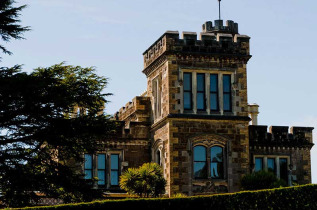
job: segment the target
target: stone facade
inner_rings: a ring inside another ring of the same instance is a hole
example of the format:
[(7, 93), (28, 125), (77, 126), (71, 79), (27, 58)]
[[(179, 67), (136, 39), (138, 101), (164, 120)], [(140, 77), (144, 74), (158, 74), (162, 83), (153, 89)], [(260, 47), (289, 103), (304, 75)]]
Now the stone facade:
[[(129, 167), (137, 167), (146, 162), (152, 161), (161, 164), (167, 183), (166, 189), (169, 196), (178, 193), (192, 195), (239, 191), (241, 178), (257, 169), (256, 160), (262, 160), (261, 169), (268, 170), (268, 165), (267, 159), (273, 160), (277, 176), (283, 177), (285, 166), (287, 160), (288, 174), (292, 180), (302, 184), (311, 182), (310, 150), (313, 145), (312, 136), (312, 128), (293, 127), (289, 134), (288, 127), (274, 126), (267, 133), (267, 126), (257, 126), (258, 105), (249, 105), (247, 93), (247, 64), (250, 58), (250, 37), (238, 34), (238, 24), (230, 21), (224, 26), (222, 20), (216, 20), (214, 25), (209, 21), (205, 23), (198, 39), (196, 32), (184, 32), (180, 35), (178, 31), (167, 31), (143, 53), (144, 61), (143, 73), (147, 76), (147, 91), (140, 96), (136, 97), (117, 112), (113, 118), (123, 125), (116, 138), (105, 140), (105, 151), (120, 151), (120, 173)], [(202, 149), (205, 154), (199, 154), (197, 149)], [(220, 151), (217, 157), (213, 154), (216, 150)], [(106, 188), (112, 190), (112, 186), (108, 184)]]

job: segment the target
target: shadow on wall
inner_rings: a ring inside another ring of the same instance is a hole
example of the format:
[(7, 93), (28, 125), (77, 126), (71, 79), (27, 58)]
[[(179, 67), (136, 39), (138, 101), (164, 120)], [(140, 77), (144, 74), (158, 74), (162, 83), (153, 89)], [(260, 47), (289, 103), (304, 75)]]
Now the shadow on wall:
[(317, 117), (316, 115), (314, 116), (306, 117), (303, 121), (292, 123), (292, 125), (296, 125), (305, 126), (314, 127), (313, 134), (313, 143), (315, 144), (312, 149), (311, 152), (311, 161), (312, 179), (312, 183), (317, 184)]

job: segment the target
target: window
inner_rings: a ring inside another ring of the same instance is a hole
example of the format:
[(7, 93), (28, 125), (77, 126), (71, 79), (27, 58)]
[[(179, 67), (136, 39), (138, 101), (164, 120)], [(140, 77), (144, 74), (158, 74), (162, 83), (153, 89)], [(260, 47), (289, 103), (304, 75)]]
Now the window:
[(156, 157), (155, 160), (156, 158), (156, 163), (161, 166), (161, 152), (162, 151), (158, 150), (156, 152)]
[(211, 74), (210, 77), (210, 110), (213, 111), (217, 111), (219, 110), (218, 95), (218, 75), (216, 74)]
[(223, 162), (223, 148), (218, 146), (215, 146), (211, 148), (211, 161), (210, 166), (211, 174), (211, 178), (222, 179), (224, 176), (223, 169), (224, 171)]
[(184, 73), (184, 98), (183, 96), (184, 102), (184, 109), (187, 110), (191, 110), (192, 108), (192, 74), (190, 73)]
[(110, 169), (111, 167), (110, 179), (110, 183), (112, 186), (116, 186), (119, 185), (119, 155), (117, 154), (112, 154), (111, 157), (111, 164)]
[(226, 112), (231, 112), (232, 110), (231, 93), (231, 75), (223, 75), (223, 110)]
[(287, 183), (288, 183), (289, 178), (288, 171), (288, 166), (290, 159), (289, 157), (283, 156), (282, 157), (278, 156), (274, 157), (270, 156), (269, 157), (265, 156), (256, 156), (254, 159), (255, 167), (254, 171), (257, 172), (262, 170), (266, 170), (267, 171), (272, 172), (279, 178)]
[(158, 78), (155, 78), (152, 83), (152, 88), (153, 92), (152, 92), (154, 99), (154, 117), (155, 119), (161, 116), (161, 93), (160, 89), (159, 80)]
[[(208, 113), (228, 113), (232, 112), (233, 108), (232, 95), (232, 85), (231, 74), (219, 74), (214, 73), (210, 74), (206, 72), (207, 73), (198, 73), (193, 77), (192, 73), (188, 72), (183, 72), (183, 107), (185, 111), (192, 110), (195, 114), (198, 111), (204, 111)], [(208, 77), (206, 85), (206, 77)], [(192, 78), (196, 78), (194, 82)]]
[(93, 175), (93, 168), (92, 155), (90, 154), (85, 154), (84, 159), (85, 159), (84, 162), (84, 169), (85, 177), (83, 178), (88, 179), (92, 179)]
[(284, 180), (287, 184), (288, 182), (288, 172), (287, 159), (285, 158), (281, 158), (279, 159), (280, 173), (280, 179)]
[(275, 175), (276, 173), (275, 158), (267, 158), (267, 167), (269, 172), (273, 172)]
[(194, 149), (194, 177), (199, 179), (207, 178), (207, 162), (206, 151), (206, 147), (202, 146), (195, 146)]
[(98, 154), (98, 185), (105, 185), (106, 183), (106, 158), (105, 154)]
[(197, 110), (203, 110), (207, 109), (205, 107), (205, 74), (197, 74)]
[(258, 157), (256, 158), (255, 159), (255, 172), (257, 172), (263, 170), (263, 158), (262, 157)]
[(119, 184), (120, 166), (120, 155), (118, 154), (112, 154), (110, 153), (109, 155), (102, 153), (96, 154), (98, 155), (86, 154), (84, 156), (84, 169), (85, 179), (90, 180), (95, 176), (99, 179), (97, 183), (99, 187), (103, 188), (111, 186), (118, 186)]

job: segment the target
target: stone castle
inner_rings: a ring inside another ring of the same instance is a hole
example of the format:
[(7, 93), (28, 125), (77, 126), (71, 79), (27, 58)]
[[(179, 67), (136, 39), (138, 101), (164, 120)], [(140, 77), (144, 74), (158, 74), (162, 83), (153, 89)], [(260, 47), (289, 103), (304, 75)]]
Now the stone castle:
[(222, 19), (214, 22), (209, 21), (204, 24), (198, 38), (196, 32), (187, 32), (167, 31), (143, 53), (144, 61), (143, 73), (147, 76), (147, 90), (141, 96), (137, 96), (118, 111), (114, 117), (121, 125), (121, 129), (115, 138), (104, 140), (104, 150), (91, 154), (85, 154), (85, 163), (83, 167), (85, 178), (99, 177), (95, 187), (102, 188), (106, 191), (119, 191), (119, 175), (129, 167), (137, 167), (147, 162), (156, 162), (162, 166), (167, 183), (166, 191), (170, 196), (176, 193), (182, 193), (192, 195), (240, 191), (240, 179), (246, 174), (262, 170), (269, 170), (275, 173), (277, 177), (284, 180), (290, 185), (294, 182), (301, 184), (311, 183), (311, 159), (310, 151), (313, 145), (312, 127), (271, 126), (268, 131), (267, 126), (257, 125), (258, 105), (248, 103), (247, 86), (247, 64), (250, 58), (250, 37), (239, 34), (237, 23), (228, 20), (224, 26)]

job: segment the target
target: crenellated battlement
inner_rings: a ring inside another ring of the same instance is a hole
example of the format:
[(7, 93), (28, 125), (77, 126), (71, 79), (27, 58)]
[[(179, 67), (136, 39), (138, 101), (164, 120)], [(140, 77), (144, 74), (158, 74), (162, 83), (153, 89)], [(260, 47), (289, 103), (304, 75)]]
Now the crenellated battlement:
[(150, 98), (145, 96), (138, 96), (132, 99), (132, 101), (127, 103), (124, 107), (121, 107), (119, 111), (115, 114), (115, 118), (116, 120), (125, 121), (137, 121), (141, 122), (148, 121), (150, 118)]
[(238, 24), (231, 20), (227, 20), (226, 22), (226, 26), (223, 25), (223, 20), (215, 20), (215, 24), (213, 27), (213, 23), (212, 21), (208, 21), (204, 24), (203, 24), (202, 28), (203, 32), (208, 32), (219, 33), (217, 32), (225, 33), (238, 34)]
[(268, 133), (268, 126), (261, 125), (249, 125), (249, 132), (250, 146), (272, 146), (295, 147), (311, 147), (313, 144), (313, 136), (312, 132), (314, 128), (312, 127), (291, 127), (289, 132), (289, 126), (270, 126)]
[(187, 53), (205, 55), (209, 54), (212, 55), (221, 55), (241, 57), (245, 57), (250, 58), (250, 52), (249, 41), (250, 37), (245, 35), (241, 35), (237, 33), (238, 28), (237, 24), (232, 21), (227, 21), (227, 26), (216, 25), (215, 27), (212, 27), (212, 22), (209, 21), (204, 24), (203, 31), (199, 35), (199, 39), (196, 32), (182, 32), (181, 37), (178, 31), (167, 31), (152, 45), (143, 53), (144, 59), (144, 69), (145, 69), (156, 60), (161, 56), (166, 53)]

